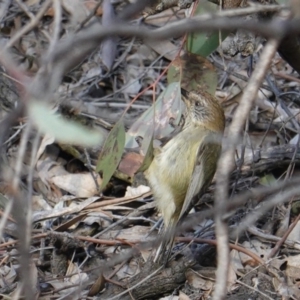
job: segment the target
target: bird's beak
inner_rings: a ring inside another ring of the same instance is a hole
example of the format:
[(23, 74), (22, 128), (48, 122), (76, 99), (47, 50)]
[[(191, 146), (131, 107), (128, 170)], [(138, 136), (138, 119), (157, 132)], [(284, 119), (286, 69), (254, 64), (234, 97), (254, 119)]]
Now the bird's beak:
[(189, 92), (186, 90), (182, 88), (181, 89), (182, 100), (186, 103), (187, 101), (188, 98), (189, 100)]
[(181, 98), (184, 104), (185, 108), (185, 109), (189, 109), (191, 107), (190, 94), (189, 92), (184, 89), (181, 89)]

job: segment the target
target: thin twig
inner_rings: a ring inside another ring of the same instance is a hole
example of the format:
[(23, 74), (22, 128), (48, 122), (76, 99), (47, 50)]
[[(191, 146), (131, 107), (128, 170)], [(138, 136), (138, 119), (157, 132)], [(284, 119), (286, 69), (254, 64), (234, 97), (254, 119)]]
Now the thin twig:
[(218, 266), (216, 275), (217, 283), (213, 300), (219, 300), (225, 298), (229, 263), (228, 232), (228, 227), (223, 217), (226, 212), (226, 208), (228, 197), (229, 176), (232, 168), (234, 165), (234, 159), (235, 147), (239, 139), (239, 136), (251, 109), (261, 84), (273, 58), (276, 52), (279, 42), (278, 40), (270, 39), (267, 43), (264, 49), (248, 84), (245, 89), (239, 105), (228, 131), (228, 137), (230, 137), (230, 141), (231, 147), (227, 147), (221, 156), (216, 174), (216, 194), (215, 205), (216, 213), (215, 217), (216, 231), (216, 235), (218, 243)]
[(165, 267), (163, 266), (162, 266), (160, 267), (156, 270), (150, 274), (142, 280), (140, 281), (136, 284), (132, 286), (123, 292), (111, 298), (107, 299), (108, 300), (120, 299), (118, 298), (126, 294), (134, 289), (151, 278), (152, 277), (159, 272)]
[(53, 0), (54, 16), (54, 28), (52, 36), (49, 47), (48, 48), (48, 53), (50, 54), (54, 50), (59, 39), (60, 31), (61, 29), (62, 13), (61, 1), (57, 0)]
[(27, 25), (23, 27), (17, 32), (13, 35), (6, 45), (5, 44), (4, 50), (6, 50), (11, 47), (23, 36), (37, 26), (38, 26), (40, 19), (42, 18), (49, 7), (52, 1), (53, 0), (47, 0), (39, 11), (35, 18), (31, 19), (31, 20)]
[(266, 294), (262, 292), (256, 288), (250, 286), (239, 280), (236, 280), (236, 282), (256, 292), (260, 294), (264, 297), (270, 300), (272, 300), (274, 299), (270, 297)]
[(35, 16), (34, 15), (28, 8), (24, 3), (19, 0), (16, 0), (16, 2), (25, 13), (31, 20), (34, 20)]
[(20, 179), (22, 166), (29, 138), (31, 132), (32, 126), (31, 122), (29, 121), (24, 131), (22, 136), (17, 158), (16, 169), (14, 176), (12, 185), (13, 189), (14, 204), (13, 209), (14, 216), (18, 226), (17, 230), (19, 241), (20, 263), (21, 267), (20, 270), (24, 287), (24, 295), (26, 300), (34, 299), (33, 280), (32, 275), (30, 271), (30, 233), (31, 225), (28, 229), (28, 224), (27, 213), (30, 217), (30, 208), (27, 203), (23, 199), (23, 195), (21, 195), (19, 187), (20, 183)]
[(286, 240), (288, 236), (295, 227), (300, 219), (300, 213), (290, 226), (283, 236), (282, 237), (276, 244), (274, 248), (272, 250), (267, 257), (267, 259), (273, 258), (279, 250), (279, 248), (283, 245)]

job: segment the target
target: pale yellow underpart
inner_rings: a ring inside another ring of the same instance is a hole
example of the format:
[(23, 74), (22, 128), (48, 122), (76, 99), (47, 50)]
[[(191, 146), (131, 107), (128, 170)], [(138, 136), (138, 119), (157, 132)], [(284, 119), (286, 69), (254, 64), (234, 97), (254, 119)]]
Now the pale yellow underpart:
[[(192, 125), (190, 125), (177, 135), (165, 145), (155, 157), (150, 166), (146, 172), (146, 176), (152, 188), (158, 209), (162, 213), (166, 227), (174, 225), (177, 223), (189, 185), (190, 184), (196, 160), (198, 149), (203, 140), (206, 135), (208, 130), (201, 126), (200, 128)], [(203, 181), (203, 176), (201, 176), (200, 181)]]

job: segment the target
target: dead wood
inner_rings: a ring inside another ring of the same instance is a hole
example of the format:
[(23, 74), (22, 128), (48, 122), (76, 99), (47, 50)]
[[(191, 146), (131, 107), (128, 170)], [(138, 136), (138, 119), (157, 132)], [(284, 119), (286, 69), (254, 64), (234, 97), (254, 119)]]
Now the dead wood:
[(242, 176), (248, 176), (254, 173), (261, 173), (269, 171), (286, 166), (291, 163), (292, 158), (295, 164), (300, 164), (300, 149), (298, 149), (297, 145), (291, 145), (285, 144), (287, 145), (281, 145), (270, 147), (266, 149), (259, 149), (261, 150), (256, 149), (253, 153), (244, 158), (244, 164), (241, 170)]
[(186, 278), (185, 272), (191, 267), (194, 263), (183, 258), (179, 259), (181, 260), (171, 262), (170, 266), (155, 274), (148, 279), (144, 283), (143, 280), (148, 276), (156, 271), (160, 266), (151, 262), (145, 263), (141, 269), (141, 272), (129, 279), (127, 283), (124, 284), (124, 288), (109, 283), (108, 289), (102, 294), (103, 299), (108, 299), (121, 293), (133, 286), (137, 285), (136, 287), (125, 295), (121, 296), (122, 299), (126, 300), (137, 299), (135, 300), (148, 299), (156, 299), (159, 295), (163, 295), (172, 292), (185, 282)]

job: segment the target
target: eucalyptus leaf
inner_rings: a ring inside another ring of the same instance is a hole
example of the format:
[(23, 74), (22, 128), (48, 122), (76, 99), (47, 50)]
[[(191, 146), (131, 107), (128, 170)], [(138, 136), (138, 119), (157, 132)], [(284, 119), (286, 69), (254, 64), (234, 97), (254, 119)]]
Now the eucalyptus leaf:
[(141, 172), (145, 172), (143, 171), (147, 170), (151, 163), (153, 159), (154, 155), (153, 139), (151, 139), (151, 140), (148, 147), (146, 154), (145, 154), (143, 162), (141, 166), (136, 173)]
[(277, 0), (277, 4), (278, 3), (282, 5), (289, 5), (290, 1), (291, 0)]
[(273, 174), (271, 173), (267, 174), (266, 174), (259, 179), (259, 183), (264, 186), (270, 186), (274, 185), (277, 181)]
[[(153, 105), (143, 113), (127, 132), (126, 139), (126, 148), (139, 148), (140, 146), (141, 153), (145, 155), (148, 151), (148, 148), (153, 138), (160, 139), (167, 136), (173, 132), (175, 128), (171, 125), (178, 125), (181, 117), (182, 111), (181, 92), (180, 85), (178, 82), (174, 82), (169, 84), (165, 91), (161, 94)], [(136, 142), (140, 139), (140, 143)]]
[(98, 145), (105, 139), (101, 132), (87, 128), (76, 122), (68, 120), (64, 118), (60, 115), (51, 111), (51, 108), (44, 103), (34, 100), (29, 103), (28, 112), (30, 117), (33, 122), (37, 127), (42, 134), (48, 134), (54, 137), (56, 141), (61, 142), (67, 144), (79, 145), (87, 147), (90, 147)]
[(102, 180), (101, 191), (105, 187), (118, 167), (120, 161), (123, 153), (125, 142), (125, 130), (124, 125), (121, 119), (112, 129), (109, 134), (100, 153), (96, 167), (96, 172), (100, 172), (102, 175)]
[(181, 87), (188, 91), (192, 91), (196, 92), (200, 90), (204, 90), (208, 92), (213, 95), (215, 95), (218, 80), (216, 71), (214, 67), (207, 59), (195, 54), (191, 53), (187, 53), (180, 57), (176, 58), (172, 63), (168, 71), (167, 78), (169, 84), (173, 82), (181, 82)]
[[(188, 51), (192, 53), (197, 54), (203, 57), (206, 57), (216, 50), (220, 44), (228, 35), (228, 33), (222, 32), (209, 32), (207, 33), (192, 33), (188, 35), (187, 40), (186, 47)], [(205, 1), (203, 4), (202, 0), (198, 5), (196, 9), (195, 15), (200, 15), (208, 13), (213, 13), (218, 11), (219, 7), (215, 4)]]

